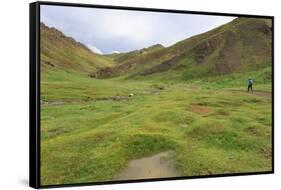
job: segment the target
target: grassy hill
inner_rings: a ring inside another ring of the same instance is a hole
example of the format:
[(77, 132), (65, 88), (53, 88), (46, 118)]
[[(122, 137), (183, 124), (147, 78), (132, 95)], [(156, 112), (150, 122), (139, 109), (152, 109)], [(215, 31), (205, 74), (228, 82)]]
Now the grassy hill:
[(115, 54), (110, 55), (108, 56), (114, 59), (112, 60), (116, 63), (114, 67), (109, 67), (103, 68), (97, 71), (92, 73), (92, 77), (99, 78), (103, 78), (116, 76), (125, 75), (129, 73), (133, 73), (147, 69), (167, 59), (167, 55), (163, 53), (162, 49), (163, 50), (165, 51), (165, 49), (161, 44), (157, 44), (150, 47), (125, 53)]
[[(177, 71), (177, 78), (186, 80), (201, 77), (218, 75), (255, 70), (260, 68), (264, 68), (271, 65), (271, 40), (272, 30), (270, 21), (264, 19), (248, 18), (237, 18), (231, 22), (207, 32), (187, 39), (179, 42), (172, 46), (167, 48), (158, 48), (157, 50), (143, 54), (138, 52), (131, 52), (124, 54), (119, 58), (113, 59), (120, 64), (114, 67), (102, 69), (97, 72), (96, 77), (101, 78), (124, 75), (130, 77), (151, 75), (156, 73), (170, 71)], [(167, 73), (163, 75), (170, 75), (174, 73)]]
[(40, 55), (41, 65), (42, 71), (55, 70), (68, 70), (80, 72), (85, 73), (89, 73), (103, 67), (110, 66), (112, 65), (112, 61), (110, 58), (94, 53), (90, 50), (83, 44), (75, 40), (71, 37), (66, 36), (60, 31), (54, 28), (51, 28), (42, 23), (41, 22), (40, 29)]
[(156, 44), (156, 45), (151, 46), (147, 48), (143, 48), (139, 50), (135, 50), (130, 52), (122, 53), (117, 53), (109, 54), (109, 56), (115, 59), (113, 60), (119, 63), (125, 62), (131, 59), (133, 59), (139, 56), (147, 55), (147, 53), (150, 53), (164, 48), (164, 46), (160, 44)]

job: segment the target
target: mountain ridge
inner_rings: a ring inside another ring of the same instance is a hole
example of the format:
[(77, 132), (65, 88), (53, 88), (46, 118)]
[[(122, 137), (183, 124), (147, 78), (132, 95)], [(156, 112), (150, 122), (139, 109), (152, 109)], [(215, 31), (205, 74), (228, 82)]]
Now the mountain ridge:
[[(268, 66), (271, 61), (269, 58), (271, 57), (271, 38), (272, 32), (271, 26), (265, 19), (247, 18), (237, 18), (230, 22), (207, 32), (183, 40), (171, 46), (161, 50), (156, 53), (161, 54), (162, 61), (157, 56), (151, 59), (150, 62), (157, 62), (157, 64), (151, 64), (152, 67), (140, 70), (135, 65), (140, 57), (136, 57), (135, 60), (131, 60), (131, 63), (126, 62), (120, 63), (114, 67), (103, 69), (97, 71), (97, 78), (104, 78), (118, 76), (126, 74), (132, 77), (137, 76), (144, 76), (175, 69), (184, 68), (194, 70), (182, 75), (188, 75), (192, 76), (196, 72), (201, 73), (201, 76), (208, 74), (218, 75), (236, 72), (246, 71)], [(148, 59), (146, 56), (141, 59)]]
[(65, 35), (56, 28), (46, 26), (42, 22), (40, 26), (41, 32), (41, 60), (44, 70), (55, 69), (68, 69), (80, 72), (85, 73), (94, 78), (107, 78), (123, 76), (127, 78), (141, 77), (156, 74), (164, 74), (177, 73), (181, 79), (188, 79), (198, 77), (214, 75), (220, 75), (238, 72), (249, 71), (269, 66), (271, 63), (271, 47), (272, 25), (270, 21), (266, 19), (248, 18), (239, 17), (230, 22), (211, 30), (191, 37), (178, 42), (171, 46), (165, 48), (162, 44), (157, 44), (137, 50), (124, 53), (116, 53), (105, 55), (100, 55), (93, 52), (86, 46), (82, 43), (77, 41), (73, 38)]
[(73, 70), (78, 72), (87, 73), (90, 71), (94, 71), (99, 69), (103, 67), (110, 66), (112, 65), (112, 60), (104, 56), (97, 54), (91, 51), (87, 46), (71, 37), (67, 36), (59, 30), (53, 27), (49, 27), (43, 23), (40, 23), (40, 57), (42, 69), (43, 71), (47, 71), (51, 69), (66, 69)]

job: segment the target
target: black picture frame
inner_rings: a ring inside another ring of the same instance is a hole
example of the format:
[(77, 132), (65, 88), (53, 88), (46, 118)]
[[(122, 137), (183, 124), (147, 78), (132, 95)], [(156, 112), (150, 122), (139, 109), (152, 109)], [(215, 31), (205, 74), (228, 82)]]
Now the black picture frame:
[[(270, 174), (274, 174), (274, 16), (256, 15), (242, 14), (228, 13), (208, 12), (164, 9), (148, 8), (134, 7), (116, 6), (106, 5), (98, 5), (74, 3), (51, 2), (43, 1), (40, 1), (29, 4), (29, 23), (30, 55), (30, 62), (29, 69), (30, 67), (29, 96), (29, 124), (30, 122), (29, 131), (29, 183), (30, 187), (37, 188), (69, 187), (76, 186), (82, 186), (106, 184), (115, 184), (126, 183), (145, 182), (188, 179), (203, 178), (225, 177), (230, 176), (243, 176), (247, 175)], [(272, 143), (272, 171), (239, 173), (229, 174), (224, 174), (192, 176), (174, 177), (170, 178), (144, 179), (120, 181), (110, 181), (86, 183), (65, 184), (55, 185), (41, 185), (40, 180), (40, 108), (40, 5), (55, 5), (60, 6), (83, 7), (96, 8), (113, 9), (124, 10), (147, 11), (158, 12), (181, 13), (193, 14), (208, 15), (231, 16), (255, 18), (264, 18), (272, 20)]]

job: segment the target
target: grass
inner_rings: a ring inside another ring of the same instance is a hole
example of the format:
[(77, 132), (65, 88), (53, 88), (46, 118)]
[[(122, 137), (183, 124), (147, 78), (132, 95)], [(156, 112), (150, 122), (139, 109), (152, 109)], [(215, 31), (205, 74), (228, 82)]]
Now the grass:
[[(167, 150), (175, 151), (174, 163), (183, 176), (246, 172), (271, 171), (271, 97), (267, 95), (252, 95), (245, 92), (245, 81), (249, 75), (257, 79), (253, 88), (266, 92), (271, 93), (270, 68), (255, 72), (227, 75), (223, 77), (204, 78), (187, 81), (181, 79), (173, 80), (160, 80), (158, 75), (141, 80), (125, 80), (121, 78), (103, 79), (95, 79), (72, 72), (51, 70), (42, 72), (41, 77), (41, 99), (43, 103), (41, 107), (41, 185), (75, 183), (80, 183), (110, 180), (125, 167), (129, 160), (158, 153)], [(117, 101), (107, 97), (125, 97)], [(135, 95), (129, 98), (130, 93)]]
[(52, 69), (59, 68), (62, 70), (67, 68), (69, 70), (78, 71), (86, 73), (90, 71), (94, 71), (102, 67), (112, 66), (113, 62), (110, 58), (97, 54), (95, 54), (84, 45), (74, 40), (73, 38), (65, 36), (62, 32), (59, 31), (54, 28), (51, 28), (41, 23), (40, 30), (40, 45), (41, 53), (40, 57), (41, 63), (41, 67), (44, 67), (46, 69)]
[[(105, 56), (92, 53), (87, 47), (53, 28), (41, 25), (41, 132), (41, 185), (80, 183), (111, 180), (123, 169), (130, 160), (152, 155), (171, 149), (175, 153), (172, 161), (183, 176), (266, 171), (270, 171), (272, 166), (271, 138), (272, 119), (271, 81), (272, 77), (271, 62), (271, 36), (269, 20), (239, 18), (230, 23), (205, 33), (189, 38), (169, 47), (154, 46), (136, 51)], [(105, 67), (112, 67), (113, 78), (103, 79), (90, 78), (89, 75)], [(254, 78), (254, 94), (246, 94), (247, 78)]]

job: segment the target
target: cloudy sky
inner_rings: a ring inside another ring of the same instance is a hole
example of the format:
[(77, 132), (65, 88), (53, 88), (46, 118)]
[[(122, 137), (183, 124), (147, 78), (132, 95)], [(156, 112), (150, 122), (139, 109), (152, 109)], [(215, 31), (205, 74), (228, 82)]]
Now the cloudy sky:
[(41, 22), (43, 22), (50, 27), (54, 27), (62, 31), (65, 35), (70, 36), (88, 46), (93, 51), (97, 53), (104, 54), (115, 52), (125, 52), (143, 48), (156, 44), (161, 44), (166, 47), (194, 35), (199, 34), (226, 23), (234, 19), (234, 17), (200, 15), (189, 14), (169, 13), (156, 12), (136, 11), (123, 10), (102, 9), (47, 5), (41, 5)]

